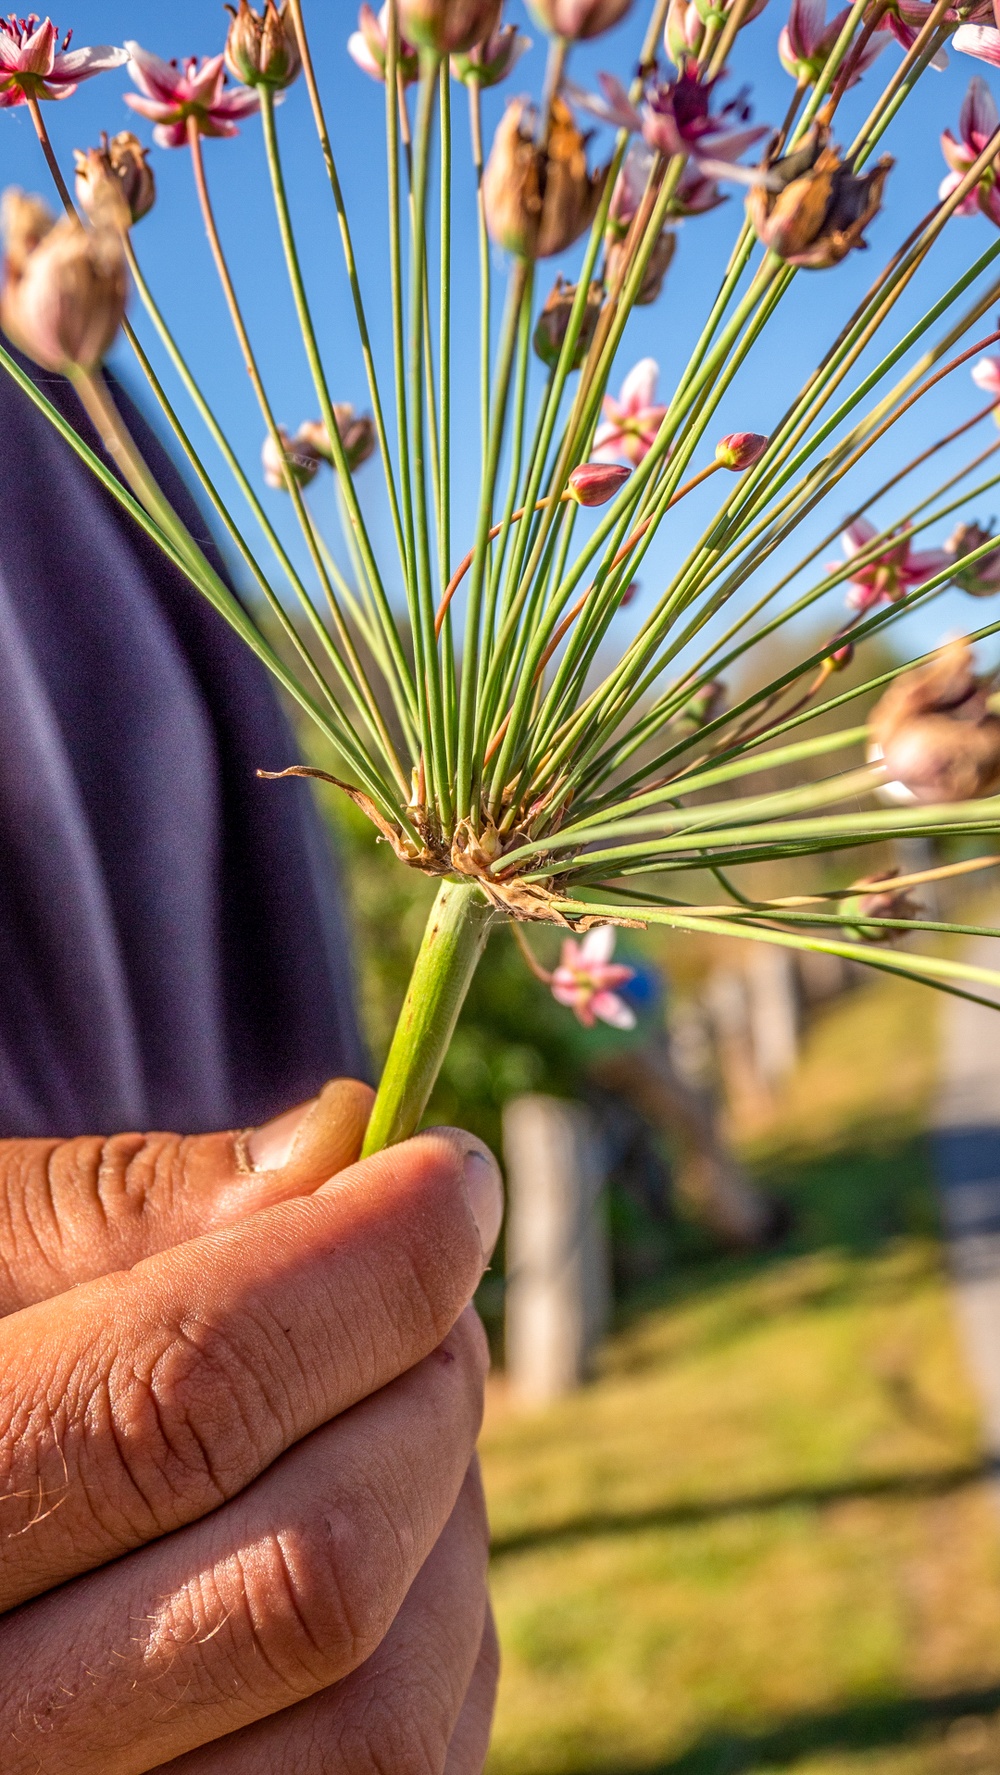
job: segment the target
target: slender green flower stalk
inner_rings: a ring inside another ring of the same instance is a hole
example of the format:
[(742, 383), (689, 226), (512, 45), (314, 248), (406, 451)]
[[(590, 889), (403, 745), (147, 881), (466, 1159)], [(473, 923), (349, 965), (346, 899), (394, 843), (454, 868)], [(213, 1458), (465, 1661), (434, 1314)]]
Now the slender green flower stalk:
[[(919, 90), (945, 42), (1000, 66), (1000, 34), (980, 25), (976, 0), (932, 0), (909, 25), (876, 0), (856, 0), (824, 34), (793, 0), (786, 34), (798, 47), (788, 110), (772, 137), (722, 85), (764, 5), (732, 0), (680, 29), (667, 7), (537, 5), (549, 48), (537, 103), (514, 100), (487, 143), (483, 90), (506, 79), (526, 43), (492, 0), (389, 0), (379, 15), (363, 7), (349, 55), (385, 93), (386, 239), (356, 216), (337, 167), (338, 112), (309, 42), (310, 0), (289, 0), (280, 21), (242, 4), (221, 57), (170, 65), (131, 43), (132, 108), (152, 123), (158, 147), (189, 154), (222, 302), (259, 406), (265, 483), (289, 500), (306, 564), (282, 541), (257, 464), (221, 424), (218, 390), (200, 386), (144, 273), (131, 232), (154, 200), (151, 170), (135, 137), (79, 155), (79, 216), (28, 73), (23, 94), (66, 217), (57, 226), (35, 200), (8, 195), (2, 324), (39, 365), (70, 377), (115, 466), (95, 454), (7, 352), (0, 362), (141, 527), (256, 652), (334, 750), (338, 782), (406, 865), (437, 878), (439, 889), (377, 1098), (366, 1150), (406, 1137), (418, 1125), (483, 946), (494, 924), (548, 923), (571, 935), (622, 922), (842, 955), (980, 1002), (1000, 979), (939, 940), (990, 928), (925, 915), (909, 890), (992, 867), (1000, 813), (1000, 711), (991, 662), (1000, 613), (942, 652), (887, 663), (884, 644), (902, 617), (956, 586), (962, 596), (1000, 597), (1000, 549), (975, 504), (1000, 483), (999, 439), (957, 461), (951, 449), (1000, 408), (1000, 330), (984, 320), (1000, 297), (997, 235), (966, 265), (961, 231), (999, 226), (1000, 112), (979, 74), (944, 145), (949, 174), (903, 241), (889, 240), (894, 121)], [(210, 194), (203, 140), (260, 127), (298, 338), (254, 340)], [(99, 362), (119, 320), (125, 266), (140, 300), (127, 339), (180, 448), (249, 575), (245, 610), (174, 513), (122, 423)], [(345, 352), (328, 353), (298, 244), (308, 226), (284, 143), (284, 113), (300, 101), (313, 118), (372, 416), (354, 413), (339, 386)], [(879, 267), (862, 299), (823, 337), (803, 386), (785, 388), (777, 421), (750, 411), (722, 438), (721, 406), (741, 396), (759, 353), (778, 366), (785, 304), (868, 243)], [(728, 184), (747, 192), (729, 251), (704, 266), (704, 304), (695, 344), (671, 389), (628, 347), (632, 313), (653, 300)], [(606, 933), (570, 943), (553, 974), (526, 952), (536, 975), (584, 1021), (631, 1018)], [(917, 835), (987, 850), (906, 875), (857, 876), (848, 855)], [(700, 535), (668, 554), (668, 575), (625, 644), (614, 644), (618, 617), (689, 499), (698, 502)], [(575, 44), (635, 18), (631, 84), (607, 71), (595, 93), (579, 88)], [(469, 266), (479, 279), (477, 412), (455, 383), (455, 284)], [(285, 429), (270, 393), (274, 352), (303, 353), (317, 410)], [(929, 441), (923, 417), (941, 386), (962, 387), (971, 367), (991, 396)], [(346, 545), (342, 567), (304, 490), (331, 472)], [(871, 96), (863, 122), (842, 151), (841, 104), (859, 82)], [(206, 469), (196, 428), (217, 448), (238, 495), (240, 516)], [(370, 520), (364, 477), (379, 472), (387, 489), (388, 547)], [(761, 900), (745, 865), (782, 865), (789, 891)], [(473, 513), (459, 511), (456, 468), (480, 458)], [(861, 465), (872, 489), (844, 518), (842, 482)], [(390, 301), (385, 336), (369, 322), (371, 291), (384, 284)], [(453, 78), (467, 85), (470, 129), (453, 128)], [(502, 319), (494, 287), (500, 251), (509, 256)], [(166, 380), (154, 369), (147, 334), (166, 356)], [(562, 277), (552, 290), (544, 260), (559, 254)], [(888, 33), (904, 51), (876, 59)], [(371, 155), (383, 152), (373, 107)], [(836, 687), (852, 657), (861, 674)]]

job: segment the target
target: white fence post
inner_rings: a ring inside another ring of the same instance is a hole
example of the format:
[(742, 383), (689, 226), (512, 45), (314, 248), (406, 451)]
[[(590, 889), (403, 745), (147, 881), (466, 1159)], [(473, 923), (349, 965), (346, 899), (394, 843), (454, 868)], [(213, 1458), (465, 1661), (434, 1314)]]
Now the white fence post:
[(602, 1198), (605, 1176), (600, 1134), (594, 1117), (585, 1106), (542, 1095), (525, 1095), (510, 1100), (505, 1108), (503, 1129), (508, 1191), (507, 1231), (506, 1352), (508, 1378), (514, 1393), (526, 1403), (544, 1404), (576, 1388), (586, 1376), (594, 1350), (607, 1329), (611, 1306), (610, 1261)]

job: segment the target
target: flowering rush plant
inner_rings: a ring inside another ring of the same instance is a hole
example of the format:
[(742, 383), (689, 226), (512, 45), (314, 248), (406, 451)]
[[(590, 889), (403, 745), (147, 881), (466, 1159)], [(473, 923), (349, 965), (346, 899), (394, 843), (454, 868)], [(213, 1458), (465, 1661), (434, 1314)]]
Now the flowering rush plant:
[[(483, 138), (482, 91), (512, 78), (527, 41), (498, 0), (388, 0), (378, 13), (364, 3), (344, 52), (372, 79), (372, 156), (385, 130), (386, 262), (360, 255), (338, 171), (337, 113), (309, 46), (309, 0), (242, 1), (209, 57), (166, 61), (139, 45), (73, 49), (46, 18), (0, 20), (0, 104), (28, 107), (65, 216), (23, 193), (7, 193), (3, 328), (35, 364), (70, 377), (114, 464), (92, 452), (9, 351), (0, 360), (120, 503), (259, 656), (336, 752), (336, 780), (407, 866), (440, 883), (375, 1105), (367, 1150), (407, 1136), (418, 1124), (489, 928), (507, 921), (557, 998), (586, 1023), (629, 1024), (628, 969), (612, 960), (615, 924), (656, 925), (836, 953), (975, 999), (1000, 976), (933, 949), (931, 923), (911, 892), (920, 882), (999, 861), (990, 856), (882, 878), (849, 868), (848, 852), (916, 833), (983, 840), (1000, 820), (1000, 712), (975, 645), (1000, 632), (1000, 616), (935, 654), (838, 687), (837, 671), (900, 618), (950, 585), (984, 601), (1000, 590), (1000, 544), (970, 506), (1000, 480), (994, 440), (926, 497), (906, 496), (907, 477), (994, 413), (1000, 397), (995, 310), (1000, 294), (999, 118), (989, 84), (1000, 32), (985, 0), (856, 0), (828, 19), (822, 0), (793, 0), (778, 49), (790, 81), (787, 113), (775, 131), (759, 126), (725, 77), (765, 0), (657, 0), (643, 18), (633, 0), (529, 0), (549, 53), (540, 92), (510, 96), (490, 145)], [(134, 228), (154, 202), (157, 152), (188, 155), (219, 284), (260, 410), (262, 463), (244, 461), (190, 370), (141, 267)], [(204, 142), (262, 130), (277, 223), (316, 406), (287, 427), (268, 393), (274, 339), (251, 338), (212, 201)], [(347, 406), (322, 352), (296, 242), (304, 225), (284, 173), (278, 99), (311, 110), (352, 299), (371, 413)], [(830, 277), (870, 239), (876, 271), (772, 426), (719, 435), (718, 409), (759, 351), (774, 377), (780, 311), (794, 283)], [(245, 608), (217, 575), (150, 475), (108, 391), (101, 362), (120, 330), (260, 597)], [(882, 203), (893, 165), (883, 143), (948, 42), (976, 62), (961, 115), (943, 136), (944, 181), (902, 243), (886, 242)], [(456, 192), (463, 178), (476, 193), (481, 310), (480, 471), (476, 509), (455, 509), (452, 367)], [(629, 347), (632, 310), (662, 300), (679, 237), (726, 200), (734, 223), (729, 259), (704, 266), (701, 329), (676, 381)], [(94, 74), (127, 63), (136, 127), (152, 126), (153, 149), (124, 129), (60, 166), (45, 129), (45, 106)], [(841, 885), (772, 900), (744, 894), (729, 872), (761, 858), (804, 862), (827, 853)], [(958, 429), (927, 443), (920, 402), (944, 379), (972, 368), (976, 393)], [(615, 620), (658, 533), (671, 565), (630, 639), (616, 646)], [(579, 85), (576, 48), (621, 24), (632, 68)], [(350, 565), (342, 572), (308, 504), (310, 484), (333, 471)], [(713, 477), (721, 495), (693, 544), (672, 543), (678, 505)], [(384, 477), (394, 546), (378, 552), (358, 490), (362, 473)], [(261, 502), (261, 481), (287, 494), (309, 565), (297, 566)], [(772, 639), (809, 610), (826, 637), (775, 672)], [(845, 514), (840, 481), (887, 441), (895, 453), (885, 476), (866, 464), (867, 498)], [(829, 532), (778, 574), (770, 563), (818, 508), (829, 513)], [(379, 354), (365, 316), (369, 290), (391, 291), (390, 348)], [(551, 975), (533, 959), (528, 926), (559, 926), (563, 955)], [(959, 276), (945, 242), (976, 215), (980, 254)], [(221, 489), (202, 461), (200, 432), (208, 432), (232, 479)], [(165, 389), (146, 355), (153, 337), (179, 385)], [(928, 550), (922, 533), (951, 516), (949, 540)], [(850, 141), (840, 112), (846, 93), (863, 119)], [(551, 286), (543, 262), (558, 254), (564, 271)], [(844, 559), (816, 565), (840, 535)]]

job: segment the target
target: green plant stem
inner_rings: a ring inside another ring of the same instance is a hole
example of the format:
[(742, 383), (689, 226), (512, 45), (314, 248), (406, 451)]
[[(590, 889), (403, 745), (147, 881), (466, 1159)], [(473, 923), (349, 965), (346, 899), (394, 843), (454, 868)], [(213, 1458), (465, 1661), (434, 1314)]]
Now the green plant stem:
[(368, 1128), (362, 1156), (368, 1156), (411, 1136), (417, 1129), (449, 1045), (457, 1018), (497, 912), (474, 881), (444, 880), (430, 914), (385, 1065)]

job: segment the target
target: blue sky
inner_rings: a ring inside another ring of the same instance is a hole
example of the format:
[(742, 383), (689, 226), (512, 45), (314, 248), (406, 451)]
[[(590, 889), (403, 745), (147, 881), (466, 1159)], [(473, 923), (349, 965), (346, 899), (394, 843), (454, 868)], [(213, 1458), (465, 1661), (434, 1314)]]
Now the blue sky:
[[(884, 144), (897, 157), (884, 211), (871, 230), (871, 250), (828, 272), (803, 274), (723, 406), (718, 428), (767, 431), (905, 231), (929, 208), (944, 169), (938, 140), (943, 126), (954, 127), (969, 77), (979, 72), (1000, 92), (1000, 74), (956, 54), (946, 72), (927, 75)], [(136, 250), (193, 367), (258, 483), (261, 425), (215, 282), (194, 198), (187, 152), (153, 150), (160, 194), (157, 207), (135, 232)], [(278, 415), (292, 426), (316, 411), (278, 244), (258, 125), (251, 118), (238, 140), (206, 143), (206, 162), (227, 249)], [(343, 0), (307, 0), (314, 45), (351, 215), (372, 331), (389, 391), (388, 310), (382, 93), (346, 56), (355, 9)], [(304, 259), (335, 397), (366, 406), (366, 392), (334, 217), (302, 83), (290, 91), (279, 118)], [(643, 354), (658, 359), (665, 391), (683, 363), (740, 221), (742, 199), (734, 187), (729, 201), (712, 215), (685, 222), (663, 297), (631, 318), (621, 358), (622, 373)], [(456, 86), (455, 555), (471, 541), (478, 476), (476, 349), (478, 307), (473, 195), (463, 90)], [(73, 26), (75, 43), (120, 42), (133, 35), (164, 56), (213, 53), (223, 40), (227, 17), (214, 0), (172, 0), (168, 9), (128, 0), (79, 0), (74, 13), (55, 20), (62, 29)], [(757, 121), (774, 123), (783, 115), (792, 88), (774, 47), (785, 16), (784, 0), (775, 0), (739, 40), (726, 92), (748, 83)], [(125, 70), (88, 82), (71, 100), (45, 108), (60, 159), (131, 120), (121, 100), (130, 83)], [(888, 477), (895, 465), (971, 413), (982, 398), (960, 370), (865, 467), (859, 488)], [(977, 218), (952, 222), (946, 242), (899, 309), (903, 322), (913, 318), (994, 238), (990, 222)], [(624, 636), (649, 605), (710, 508), (692, 498), (661, 533), (642, 570), (643, 598), (618, 620)], [(1, 180), (45, 192), (47, 177), (26, 111), (0, 115)], [(639, 4), (615, 32), (578, 51), (572, 73), (584, 84), (602, 66), (628, 75), (648, 7)], [(985, 609), (952, 592), (907, 620), (907, 641), (922, 647), (985, 618)], [(511, 0), (506, 16), (526, 28), (536, 44), (507, 85), (486, 96), (488, 136), (509, 91), (539, 90), (544, 44), (519, 0)], [(389, 563), (393, 548), (379, 470), (373, 461), (358, 478), (378, 549)], [(893, 44), (843, 108), (837, 126), (841, 137), (902, 53)], [(974, 509), (983, 521), (1000, 512), (1000, 489)], [(576, 259), (539, 266), (540, 289)], [(271, 511), (284, 527), (289, 516), (283, 495), (267, 494)], [(833, 508), (808, 532), (818, 538), (841, 514)], [(981, 447), (991, 440), (991, 420), (973, 437)], [(832, 627), (841, 615), (838, 593), (829, 601)], [(333, 519), (329, 488), (317, 508)], [(594, 140), (595, 156), (611, 141), (606, 131)], [(930, 491), (934, 478), (912, 478), (916, 489)], [(876, 513), (886, 521), (903, 507), (886, 505)], [(503, 255), (494, 254), (498, 284), (504, 273)], [(858, 496), (844, 489), (843, 510)]]

